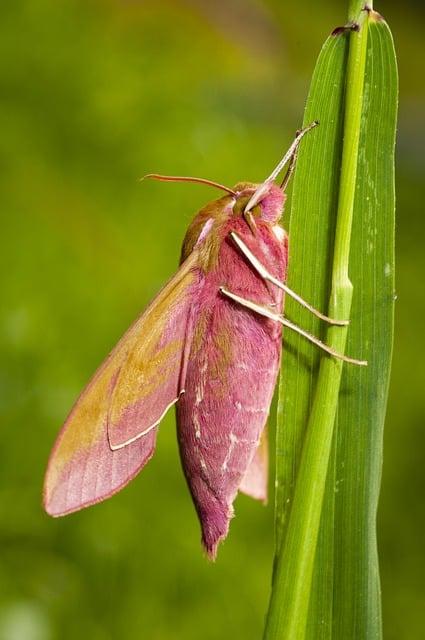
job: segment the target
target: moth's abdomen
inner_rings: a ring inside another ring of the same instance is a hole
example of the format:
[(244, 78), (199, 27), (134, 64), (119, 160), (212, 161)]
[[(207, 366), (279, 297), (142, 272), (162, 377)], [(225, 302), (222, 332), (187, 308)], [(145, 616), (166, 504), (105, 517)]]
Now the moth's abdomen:
[[(201, 521), (204, 545), (209, 555), (214, 558), (218, 542), (226, 536), (233, 509), (232, 504), (254, 456), (267, 419), (278, 370), (281, 350), (281, 329), (279, 325), (225, 298), (218, 289), (222, 285), (261, 304), (270, 304), (280, 308), (282, 301), (281, 291), (275, 287), (267, 287), (227, 240), (222, 245), (218, 269), (207, 275), (202, 292), (197, 302), (198, 313), (185, 381), (185, 391), (177, 406), (179, 443), (184, 471)], [(275, 238), (269, 241), (274, 245), (261, 247), (260, 254), (268, 259), (267, 268), (277, 277), (285, 275), (286, 255), (282, 245)]]

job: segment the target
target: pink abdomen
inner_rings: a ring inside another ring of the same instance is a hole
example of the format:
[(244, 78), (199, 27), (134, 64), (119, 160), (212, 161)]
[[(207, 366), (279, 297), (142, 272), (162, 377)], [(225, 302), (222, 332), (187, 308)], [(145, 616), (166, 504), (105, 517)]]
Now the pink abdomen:
[[(219, 291), (219, 286), (224, 286), (233, 293), (279, 312), (282, 306), (282, 292), (274, 285), (267, 285), (240, 254), (228, 237), (226, 229), (225, 239), (221, 245), (216, 268), (207, 274), (203, 290), (196, 303), (194, 333), (184, 385), (185, 392), (177, 405), (178, 433), (183, 468), (199, 515), (203, 532), (203, 542), (209, 554), (214, 556), (217, 544), (226, 535), (229, 521), (233, 512), (232, 503), (254, 454), (267, 419), (278, 370), (281, 350), (281, 326), (226, 298)], [(232, 227), (272, 274), (280, 279), (285, 278), (287, 246), (276, 239), (268, 224), (259, 223), (257, 237), (253, 236), (242, 219), (232, 220)]]

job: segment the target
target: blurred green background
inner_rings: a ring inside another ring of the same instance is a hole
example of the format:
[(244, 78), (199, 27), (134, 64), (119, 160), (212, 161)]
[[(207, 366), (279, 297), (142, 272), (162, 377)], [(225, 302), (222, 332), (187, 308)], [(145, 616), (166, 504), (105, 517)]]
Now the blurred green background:
[[(273, 512), (244, 497), (238, 498), (229, 538), (221, 548), (216, 565), (209, 565), (200, 551), (198, 524), (179, 465), (173, 414), (163, 422), (156, 457), (134, 483), (110, 501), (64, 519), (51, 520), (40, 509), (40, 493), (47, 456), (57, 432), (79, 390), (128, 325), (174, 271), (184, 231), (194, 212), (217, 193), (201, 186), (141, 183), (136, 179), (149, 171), (206, 176), (230, 185), (241, 179), (264, 179), (284, 151), (301, 121), (311, 73), (321, 44), (332, 28), (345, 22), (345, 2), (282, 3), (277, 0), (192, 0), (168, 2), (127, 0), (20, 0), (0, 5), (1, 308), (0, 327), (1, 373), (0, 557), (0, 640), (137, 639), (260, 638), (268, 597), (273, 548)], [(424, 4), (382, 2), (381, 10), (392, 27), (399, 56), (401, 95), (397, 159), (398, 226), (397, 231), (398, 296), (395, 355), (385, 440), (385, 461), (379, 523), (385, 638), (400, 640), (425, 637), (424, 484), (425, 478), (424, 429), (425, 399), (423, 270), (424, 266), (424, 83)]]

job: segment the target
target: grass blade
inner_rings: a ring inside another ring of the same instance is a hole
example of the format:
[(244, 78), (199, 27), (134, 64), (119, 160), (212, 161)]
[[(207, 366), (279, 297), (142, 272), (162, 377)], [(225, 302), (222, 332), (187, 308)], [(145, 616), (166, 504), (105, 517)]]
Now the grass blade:
[[(272, 594), (264, 638), (380, 638), (379, 576), (376, 553), (375, 522), (380, 473), (382, 432), (391, 357), (393, 301), (393, 249), (394, 217), (393, 158), (397, 92), (397, 76), (391, 35), (385, 23), (373, 13), (361, 13), (361, 31), (332, 36), (325, 44), (316, 66), (306, 110), (305, 123), (318, 117), (322, 124), (301, 151), (294, 184), (290, 231), (291, 244), (290, 285), (316, 306), (324, 308), (332, 280), (330, 315), (346, 317), (350, 312), (353, 282), (354, 295), (348, 343), (349, 355), (367, 357), (371, 363), (367, 370), (345, 366), (340, 390), (342, 364), (323, 357), (299, 339), (286, 333), (278, 415), (277, 452), (276, 530), (277, 550)], [(293, 320), (319, 335), (320, 324), (288, 300), (287, 313)], [(347, 332), (331, 328), (326, 341), (343, 351)], [(350, 248), (352, 217), (355, 224)], [(333, 228), (338, 227), (333, 248)], [(322, 359), (318, 381), (315, 374)], [(333, 269), (329, 258), (334, 250)]]
[(370, 21), (359, 158), (350, 261), (350, 272), (354, 290), (352, 309), (352, 326), (348, 335), (347, 351), (358, 353), (361, 348), (369, 360), (369, 367), (363, 370), (344, 367), (336, 427), (337, 436), (335, 513), (334, 638), (381, 638), (380, 586), (376, 539), (376, 516), (382, 465), (382, 440), (390, 372), (393, 336), (394, 282), (394, 145), (397, 109), (397, 69), (391, 33), (386, 23), (378, 18)]

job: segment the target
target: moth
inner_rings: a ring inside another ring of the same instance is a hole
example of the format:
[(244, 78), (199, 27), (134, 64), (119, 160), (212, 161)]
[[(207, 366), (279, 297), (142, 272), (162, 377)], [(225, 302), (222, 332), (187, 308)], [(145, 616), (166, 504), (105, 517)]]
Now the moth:
[[(315, 126), (316, 122), (299, 132), (290, 148), (269, 177), (261, 185), (242, 181), (231, 189), (205, 179), (149, 175), (158, 179), (202, 182), (221, 189), (226, 193), (199, 211), (188, 228), (183, 244), (179, 270), (125, 334), (97, 371), (74, 405), (54, 445), (47, 468), (44, 489), (44, 508), (51, 516), (62, 516), (109, 498), (130, 482), (154, 455), (159, 423), (170, 407), (176, 405), (178, 441), (183, 469), (201, 525), (203, 546), (210, 558), (215, 558), (218, 544), (227, 536), (235, 498), (239, 491), (266, 502), (268, 465), (267, 420), (280, 362), (283, 325), (299, 333), (332, 356), (357, 364), (366, 364), (337, 353), (283, 316), (284, 294), (290, 295), (325, 322), (342, 325), (347, 322), (329, 318), (315, 309), (287, 286), (288, 236), (279, 223), (285, 203), (285, 188), (295, 165), (298, 146), (304, 134)], [(280, 186), (274, 181), (289, 161), (289, 169)]]

